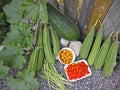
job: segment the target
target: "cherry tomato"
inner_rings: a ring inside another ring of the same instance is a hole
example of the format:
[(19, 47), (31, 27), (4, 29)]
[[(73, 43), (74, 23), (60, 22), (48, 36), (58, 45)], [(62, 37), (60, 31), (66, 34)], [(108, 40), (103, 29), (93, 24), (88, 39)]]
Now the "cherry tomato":
[(84, 62), (82, 62), (84, 61), (80, 62), (68, 65), (67, 70), (66, 70), (69, 80), (76, 80), (76, 79), (84, 77), (84, 76), (89, 74), (90, 73), (88, 69), (88, 65)]

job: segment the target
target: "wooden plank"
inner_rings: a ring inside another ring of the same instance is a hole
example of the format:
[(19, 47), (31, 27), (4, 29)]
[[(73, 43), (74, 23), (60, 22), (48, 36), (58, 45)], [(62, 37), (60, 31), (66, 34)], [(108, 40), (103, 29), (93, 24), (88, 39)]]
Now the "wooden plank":
[(72, 21), (76, 22), (77, 20), (77, 10), (78, 0), (64, 0), (64, 14), (68, 16)]
[(79, 22), (80, 16), (80, 12), (82, 7), (83, 1), (84, 0), (78, 0), (78, 4), (77, 11), (77, 24)]
[(58, 8), (63, 14), (64, 12), (64, 0), (57, 0), (58, 2)]
[(82, 7), (80, 13), (80, 17), (78, 23), (79, 28), (81, 32), (81, 36), (80, 39), (82, 42), (85, 37), (84, 33), (85, 33), (87, 27), (90, 17), (91, 12), (94, 4), (94, 0), (83, 0)]
[[(107, 13), (112, 3), (112, 0), (95, 0), (94, 6), (92, 11), (92, 15), (91, 13), (89, 24), (86, 31), (86, 35), (90, 30), (90, 29), (94, 24), (100, 15), (102, 17), (100, 19), (102, 22)], [(98, 26), (97, 25), (97, 27), (98, 27)]]
[[(114, 30), (120, 33), (120, 0), (114, 0), (114, 1), (110, 9), (105, 18), (103, 22), (104, 30), (104, 34), (103, 38), (105, 39), (109, 34), (112, 30)], [(120, 39), (119, 41), (119, 45), (118, 52), (118, 56), (119, 58), (118, 59), (120, 60)], [(113, 41), (115, 38), (115, 34), (114, 32), (112, 39)]]
[(49, 3), (56, 7), (58, 7), (57, 0), (48, 0)]
[[(120, 0), (114, 0), (114, 1), (110, 9), (105, 18), (103, 22), (104, 30), (104, 39), (105, 39), (107, 35), (108, 37), (108, 35), (113, 29), (118, 31), (119, 33), (120, 31)], [(114, 36), (115, 36), (115, 35), (114, 34)]]

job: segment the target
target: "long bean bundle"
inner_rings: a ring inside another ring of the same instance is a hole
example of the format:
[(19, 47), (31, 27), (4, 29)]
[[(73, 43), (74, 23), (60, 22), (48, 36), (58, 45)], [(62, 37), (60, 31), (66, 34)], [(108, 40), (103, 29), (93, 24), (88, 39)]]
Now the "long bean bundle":
[(49, 85), (51, 90), (53, 89), (58, 90), (66, 90), (65, 84), (66, 85), (71, 85), (68, 81), (67, 79), (66, 81), (66, 79), (62, 77), (62, 75), (57, 72), (54, 66), (54, 65), (49, 63), (48, 60), (45, 60), (44, 66), (43, 69), (43, 75), (38, 74), (39, 76), (45, 79), (46, 79), (47, 83), (48, 81), (48, 85)]

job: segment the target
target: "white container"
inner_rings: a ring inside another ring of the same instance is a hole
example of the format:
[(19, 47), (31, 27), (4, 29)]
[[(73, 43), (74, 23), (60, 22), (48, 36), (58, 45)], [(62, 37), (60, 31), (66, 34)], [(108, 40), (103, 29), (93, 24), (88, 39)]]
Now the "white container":
[[(80, 78), (78, 78), (74, 80), (70, 80), (67, 74), (66, 69), (68, 66), (69, 65), (65, 65), (64, 68), (67, 79), (71, 82), (73, 82), (83, 79), (92, 75), (92, 73), (90, 67), (88, 65), (88, 70), (90, 73)], [(86, 60), (80, 60), (73, 63), (74, 64), (80, 62), (82, 62), (83, 61), (87, 66), (88, 64)]]
[(66, 48), (62, 48), (59, 52), (58, 55), (58, 59), (60, 62), (61, 63), (65, 65), (68, 65), (64, 63), (63, 63), (60, 58), (60, 54), (62, 50), (68, 50), (72, 52), (73, 56), (72, 60), (69, 64), (73, 63), (75, 60), (75, 54), (73, 50), (71, 48), (65, 47)]

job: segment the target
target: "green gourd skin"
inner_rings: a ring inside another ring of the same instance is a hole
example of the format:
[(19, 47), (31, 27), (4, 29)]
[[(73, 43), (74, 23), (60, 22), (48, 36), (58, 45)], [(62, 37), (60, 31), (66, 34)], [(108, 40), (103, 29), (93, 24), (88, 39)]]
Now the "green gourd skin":
[(105, 62), (105, 59), (109, 50), (111, 43), (111, 39), (113, 32), (110, 33), (110, 34), (106, 39), (102, 45), (99, 52), (98, 53), (95, 60), (94, 67), (96, 69), (101, 69)]
[(103, 44), (100, 49), (100, 50), (97, 55), (95, 60), (94, 67), (96, 69), (101, 69), (104, 63), (105, 59), (105, 58), (107, 55), (111, 42), (111, 37), (108, 37)]
[(112, 73), (115, 66), (117, 56), (118, 44), (118, 40), (115, 40), (110, 47), (109, 51), (108, 52), (107, 57), (105, 59), (105, 66), (104, 64), (103, 70), (104, 76), (110, 76)]
[(96, 21), (95, 23), (91, 28), (84, 41), (80, 50), (80, 57), (84, 59), (87, 59), (92, 45), (94, 37), (95, 31), (95, 27), (98, 23), (100, 16)]
[(101, 25), (98, 31), (94, 42), (89, 56), (88, 59), (88, 61), (89, 65), (93, 65), (98, 52), (99, 52), (99, 50), (100, 48), (103, 35), (103, 27)]
[(36, 64), (36, 71), (42, 70), (41, 69), (43, 65), (44, 54), (43, 43), (43, 31), (41, 26), (38, 36), (38, 40), (37, 45), (40, 47), (38, 51), (38, 57), (37, 55), (38, 58)]
[(84, 59), (87, 59), (89, 53), (93, 40), (94, 36), (94, 32), (95, 26), (93, 26), (88, 34), (85, 39), (82, 45), (80, 52), (80, 57)]
[(35, 73), (36, 67), (36, 63), (37, 57), (36, 59), (37, 55), (38, 52), (39, 48), (40, 47), (36, 47), (33, 51), (30, 57), (30, 59), (27, 71), (28, 72), (34, 71)]
[(55, 57), (57, 56), (60, 49), (60, 43), (59, 38), (56, 32), (52, 29), (51, 30), (50, 29), (52, 38), (53, 46), (53, 53)]
[(48, 21), (52, 27), (53, 29), (54, 27), (54, 31), (55, 30), (57, 34), (63, 38), (71, 41), (76, 40), (80, 37), (80, 32), (76, 24), (73, 23), (69, 18), (64, 15), (54, 7), (50, 4), (48, 3), (47, 3), (48, 17), (49, 17)]
[(55, 58), (52, 52), (50, 40), (50, 32), (47, 26), (48, 25), (44, 25), (43, 35), (43, 39), (44, 53), (46, 58), (50, 64), (54, 64), (55, 62)]

